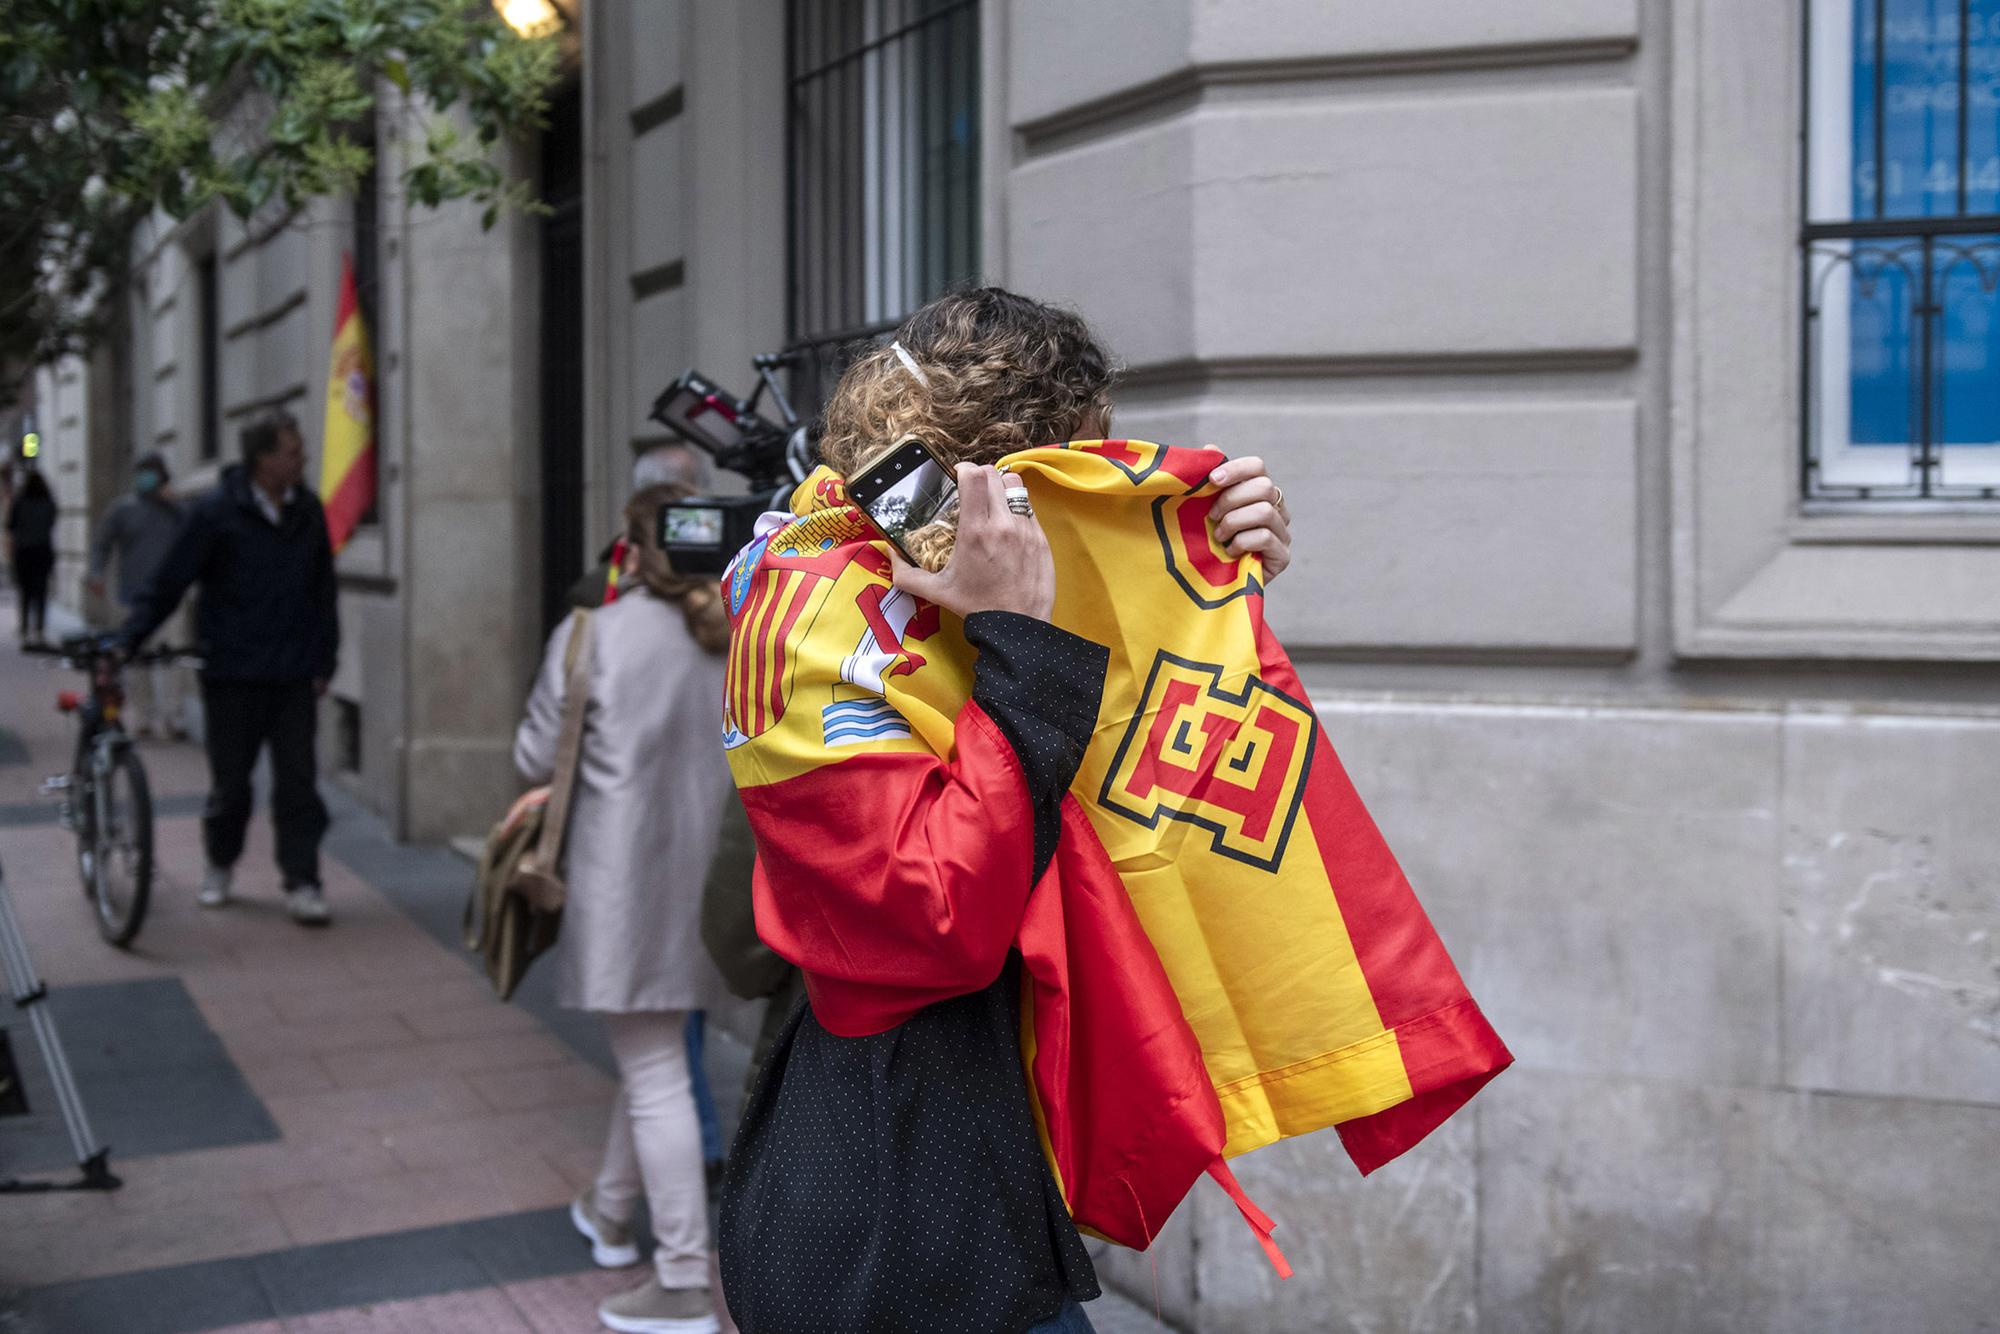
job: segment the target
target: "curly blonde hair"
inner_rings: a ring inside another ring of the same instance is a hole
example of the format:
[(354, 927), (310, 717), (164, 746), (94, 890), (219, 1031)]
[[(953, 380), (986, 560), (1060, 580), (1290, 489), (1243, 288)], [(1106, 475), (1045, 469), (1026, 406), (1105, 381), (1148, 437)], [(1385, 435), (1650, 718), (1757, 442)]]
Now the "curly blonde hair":
[(681, 608), (690, 633), (703, 650), (718, 655), (726, 650), (731, 633), (716, 579), (676, 573), (665, 550), (658, 543), (659, 512), (669, 502), (685, 499), (692, 494), (691, 489), (671, 482), (647, 486), (635, 494), (624, 509), (626, 543), (635, 556), (636, 578), (654, 595)]
[[(915, 373), (890, 346), (875, 347), (861, 356), (845, 371), (826, 409), (820, 452), (829, 465), (848, 478), (906, 436), (918, 436), (948, 463), (993, 463), (1014, 451), (1072, 440), (1095, 413), (1099, 430), (1109, 426), (1109, 393), (1115, 374), (1107, 355), (1079, 315), (994, 286), (945, 295), (917, 310), (894, 336), (916, 365)], [(912, 555), (928, 569), (940, 569), (949, 557), (956, 524), (956, 511), (908, 537)]]

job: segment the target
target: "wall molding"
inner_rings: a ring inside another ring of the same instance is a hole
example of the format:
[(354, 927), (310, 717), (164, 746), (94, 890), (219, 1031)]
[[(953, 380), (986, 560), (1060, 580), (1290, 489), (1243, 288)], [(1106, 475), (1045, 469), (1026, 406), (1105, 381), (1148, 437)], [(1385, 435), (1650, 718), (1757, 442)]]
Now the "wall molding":
[(255, 312), (223, 329), (224, 341), (234, 341), (240, 337), (266, 328), (276, 323), (296, 309), (306, 304), (309, 296), (306, 288), (299, 286), (275, 304), (259, 312)]
[(1267, 85), (1301, 85), (1300, 91), (1340, 82), (1429, 75), (1461, 75), (1474, 72), (1547, 70), (1554, 67), (1613, 64), (1627, 61), (1638, 51), (1637, 35), (1564, 41), (1440, 49), (1422, 52), (1350, 54), (1297, 59), (1193, 63), (1170, 73), (1013, 126), (1022, 157), (1048, 152), (1133, 125), (1180, 114), (1214, 91)]
[(1575, 348), (1492, 353), (1397, 354), (1303, 358), (1187, 359), (1126, 367), (1117, 379), (1120, 389), (1150, 389), (1168, 387), (1198, 391), (1223, 381), (1342, 379), (1372, 377), (1496, 376), (1623, 372), (1638, 363), (1637, 348)]
[(642, 137), (650, 131), (679, 117), (684, 109), (685, 92), (683, 84), (677, 83), (661, 94), (631, 109), (628, 116), (632, 134), (635, 138)]
[(285, 385), (274, 391), (225, 406), (222, 413), (223, 419), (227, 422), (273, 408), (285, 406), (295, 399), (307, 398), (310, 388), (306, 381), (300, 380)]
[(632, 274), (629, 279), (633, 299), (637, 301), (683, 287), (685, 280), (684, 260), (676, 259)]
[(224, 263), (232, 263), (248, 251), (262, 247), (298, 218), (303, 209), (299, 207), (284, 208), (269, 221), (260, 226), (254, 224), (247, 226), (243, 235), (221, 252)]

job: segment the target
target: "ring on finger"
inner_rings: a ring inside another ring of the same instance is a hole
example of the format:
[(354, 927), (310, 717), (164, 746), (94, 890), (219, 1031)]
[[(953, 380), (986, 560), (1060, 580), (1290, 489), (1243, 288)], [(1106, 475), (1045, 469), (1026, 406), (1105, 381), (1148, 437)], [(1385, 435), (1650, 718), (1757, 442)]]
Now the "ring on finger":
[(1015, 515), (1027, 517), (1034, 514), (1028, 490), (1025, 486), (1008, 486), (1005, 491), (1005, 498), (1008, 509)]
[(1289, 511), (1285, 504), (1282, 487), (1274, 484), (1274, 505), (1280, 515), (1288, 519)]

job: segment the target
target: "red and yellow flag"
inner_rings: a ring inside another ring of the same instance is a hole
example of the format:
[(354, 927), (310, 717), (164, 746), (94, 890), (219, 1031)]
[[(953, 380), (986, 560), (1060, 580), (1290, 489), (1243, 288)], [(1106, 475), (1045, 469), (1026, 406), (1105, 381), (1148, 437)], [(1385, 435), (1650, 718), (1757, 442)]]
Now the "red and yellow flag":
[(320, 485), (320, 490), (332, 547), (338, 553), (375, 500), (377, 483), (372, 362), (368, 339), (359, 304), (351, 254), (343, 255), (343, 270), (330, 360)]
[(973, 654), (957, 619), (892, 587), (886, 551), (824, 470), (794, 494), (795, 518), (752, 544), (724, 584), (733, 623), (723, 727), (730, 763), (760, 846), (755, 908), (761, 937), (805, 970), (816, 1019), (839, 1035), (881, 1031), (938, 999), (991, 982), (993, 949), (1010, 945), (1024, 958), (1024, 1054), (1047, 1155), (1078, 1224), (1128, 1245), (1145, 1246), (1204, 1170), (1224, 1185), (1262, 1236), (1271, 1226), (1234, 1187), (1223, 1160), (1287, 1137), (1336, 1126), (1353, 1163), (1366, 1174), (1415, 1145), (1509, 1062), (1342, 768), (1287, 655), (1264, 623), (1262, 562), (1224, 552), (1208, 523), (1220, 453), (1128, 441), (1090, 441), (1014, 454), (999, 465), (1026, 480), (1059, 570), (1053, 622), (1111, 649), (1095, 732), (1065, 802), (1056, 861), (1030, 890), (1025, 836), (993, 832), (1020, 806), (1018, 764), (971, 697)]

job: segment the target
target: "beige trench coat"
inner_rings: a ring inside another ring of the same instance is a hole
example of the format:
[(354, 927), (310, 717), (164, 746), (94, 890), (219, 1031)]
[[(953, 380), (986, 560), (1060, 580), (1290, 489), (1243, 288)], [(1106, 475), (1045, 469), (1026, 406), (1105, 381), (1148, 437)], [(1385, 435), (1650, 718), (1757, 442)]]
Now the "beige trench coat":
[[(724, 659), (699, 649), (679, 608), (636, 587), (593, 615), (589, 695), (565, 861), (569, 894), (558, 943), (557, 1001), (566, 1007), (617, 1012), (694, 1009), (718, 1002), (727, 994), (700, 938), (700, 912), (703, 881), (716, 846), (721, 807), (734, 793), (720, 742)], [(546, 783), (551, 776), (560, 725), (565, 650), (575, 615), (555, 628), (515, 740), (516, 767), (530, 783)]]

